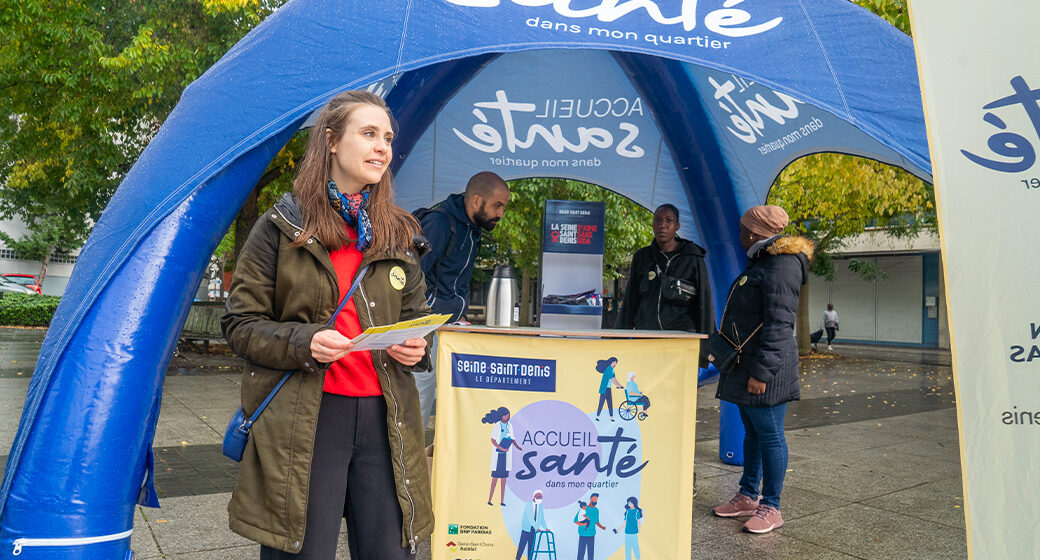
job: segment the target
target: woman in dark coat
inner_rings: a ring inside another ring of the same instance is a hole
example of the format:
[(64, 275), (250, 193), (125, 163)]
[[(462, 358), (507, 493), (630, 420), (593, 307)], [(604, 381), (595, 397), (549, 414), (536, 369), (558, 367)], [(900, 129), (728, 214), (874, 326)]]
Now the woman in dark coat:
[[(720, 517), (752, 516), (743, 529), (754, 533), (765, 533), (783, 525), (779, 500), (787, 464), (788, 454), (784, 431), (785, 403), (799, 399), (799, 357), (794, 331), (801, 286), (807, 282), (809, 263), (814, 247), (809, 239), (779, 235), (788, 222), (787, 213), (778, 206), (756, 206), (747, 211), (741, 219), (740, 239), (749, 259), (746, 270), (732, 283), (719, 331), (743, 348), (738, 361), (720, 377), (716, 398), (737, 404), (745, 429), (744, 454), (744, 471), (739, 491), (729, 502), (712, 509)], [(759, 483), (763, 497), (759, 501)]]

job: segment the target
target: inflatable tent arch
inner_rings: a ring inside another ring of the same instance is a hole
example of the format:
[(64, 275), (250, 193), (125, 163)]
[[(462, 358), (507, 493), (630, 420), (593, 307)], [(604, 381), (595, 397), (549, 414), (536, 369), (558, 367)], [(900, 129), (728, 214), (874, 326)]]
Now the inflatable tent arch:
[[(819, 151), (845, 151), (898, 165), (928, 180), (930, 169), (911, 39), (846, 0), (739, 0), (587, 2), (578, 10), (565, 1), (434, 0), (376, 4), (341, 0), (292, 0), (264, 21), (191, 86), (116, 192), (83, 250), (41, 351), (0, 491), (0, 558), (127, 558), (135, 504), (158, 505), (151, 484), (151, 448), (165, 371), (209, 256), (270, 160), (309, 116), (339, 91), (379, 84), (403, 128), (394, 148), (401, 202), (427, 202), (458, 187), (449, 162), (434, 155), (437, 144), (467, 136), (478, 108), (494, 118), (498, 90), (480, 90), (482, 75), (494, 76), (495, 66), (540, 59), (524, 51), (554, 49), (554, 58), (593, 57), (642, 99), (641, 129), (642, 152), (656, 156), (652, 172), (636, 164), (644, 181), (625, 184), (604, 180), (591, 169), (556, 174), (608, 186), (650, 207), (657, 195), (646, 184), (660, 185), (680, 208), (710, 253), (709, 265), (717, 296), (744, 264), (734, 226), (744, 208), (761, 203), (777, 172), (797, 157)], [(603, 155), (601, 172), (619, 173), (617, 162)], [(504, 177), (519, 175), (502, 167)]]

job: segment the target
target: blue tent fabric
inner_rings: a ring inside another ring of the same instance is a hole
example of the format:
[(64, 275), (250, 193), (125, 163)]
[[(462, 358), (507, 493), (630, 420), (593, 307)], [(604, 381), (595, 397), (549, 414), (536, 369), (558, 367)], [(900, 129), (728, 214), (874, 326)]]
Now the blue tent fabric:
[[(164, 372), (206, 261), (268, 162), (306, 118), (338, 92), (400, 76), (387, 97), (406, 131), (394, 166), (410, 165), (405, 157), (450, 97), (498, 55), (538, 49), (589, 49), (610, 51), (648, 104), (679, 171), (702, 237), (712, 251), (711, 274), (715, 282), (735, 274), (744, 264), (732, 229), (735, 219), (749, 204), (762, 202), (766, 186), (739, 179), (740, 156), (721, 139), (720, 119), (692, 77), (702, 70), (729, 73), (794, 98), (862, 132), (880, 155), (927, 179), (930, 167), (911, 39), (846, 0), (778, 0), (735, 3), (721, 0), (581, 3), (581, 9), (559, 2), (527, 7), (508, 0), (433, 0), (377, 3), (339, 0), (293, 0), (272, 14), (184, 92), (180, 102), (119, 187), (84, 248), (40, 354), (0, 492), (0, 556), (18, 538), (120, 535), (132, 526), (132, 506), (141, 492)], [(82, 547), (75, 553), (24, 549), (27, 557), (92, 558), (103, 545)], [(869, 156), (869, 144), (856, 148)]]

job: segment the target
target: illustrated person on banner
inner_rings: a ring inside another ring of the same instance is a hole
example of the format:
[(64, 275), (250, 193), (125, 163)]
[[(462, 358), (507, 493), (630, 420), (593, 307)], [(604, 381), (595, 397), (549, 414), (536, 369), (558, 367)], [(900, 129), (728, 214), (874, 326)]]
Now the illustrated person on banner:
[(627, 381), (625, 387), (626, 395), (629, 401), (637, 403), (643, 407), (644, 411), (651, 407), (649, 397), (640, 391), (636, 379), (636, 372), (632, 371), (627, 374)]
[(827, 340), (828, 350), (833, 350), (832, 343), (839, 328), (838, 315), (832, 303), (827, 303), (827, 309), (823, 315), (823, 324), (827, 334)]
[(616, 534), (621, 529), (625, 536), (625, 556), (626, 560), (632, 560), (633, 557), (637, 560), (641, 559), (639, 548), (639, 542), (638, 538), (639, 530), (639, 526), (644, 523), (644, 516), (643, 511), (639, 506), (637, 497), (633, 496), (628, 498), (625, 505), (624, 518), (622, 525), (612, 531)]
[(583, 556), (588, 560), (595, 560), (594, 546), (597, 527), (603, 530), (607, 529), (599, 521), (599, 511), (597, 507), (599, 493), (592, 493), (588, 505), (585, 507), (583, 512), (579, 512), (575, 515), (574, 523), (578, 525), (578, 532), (579, 538), (578, 543), (577, 560), (582, 560)]
[[(429, 315), (419, 258), (424, 244), (415, 218), (394, 204), (393, 183), (389, 169), (394, 133), (390, 112), (382, 98), (365, 91), (348, 91), (335, 96), (319, 115), (292, 189), (258, 219), (240, 253), (221, 325), (229, 346), (247, 362), (242, 378), (242, 409), (251, 415), (287, 370), (296, 370), (253, 425), (228, 509), (230, 530), (261, 544), (260, 559), (334, 559), (342, 521), (346, 517), (350, 556), (356, 560), (413, 557), (418, 542), (433, 531), (432, 499), (418, 410), (418, 395), (409, 371), (429, 368), (427, 341), (419, 337), (381, 351), (352, 351), (351, 339), (366, 328)], [(360, 285), (331, 326), (325, 324), (360, 273)]]
[[(494, 172), (486, 171), (475, 174), (469, 179), (464, 193), (448, 195), (447, 199), (433, 209), (420, 209), (415, 212), (420, 222), (423, 234), (432, 247), (420, 260), (426, 283), (427, 303), (435, 314), (451, 314), (451, 322), (466, 321), (470, 283), (483, 232), (492, 231), (503, 216), (510, 199), (510, 191), (506, 182)], [(436, 377), (432, 366), (428, 371), (415, 372), (414, 377), (420, 396), (421, 420), (424, 427), (429, 423), (436, 395)], [(436, 340), (430, 354), (436, 357)]]
[(599, 396), (596, 415), (596, 421), (599, 421), (599, 417), (604, 405), (606, 406), (611, 423), (615, 421), (613, 415), (612, 393), (611, 389), (613, 385), (622, 390), (623, 386), (616, 380), (614, 366), (619, 360), (615, 357), (611, 357), (607, 359), (597, 361), (596, 371), (601, 374), (601, 378), (598, 392)]
[(538, 532), (548, 531), (542, 504), (543, 494), (541, 490), (537, 490), (533, 493), (531, 501), (526, 502), (522, 517), (521, 532), (516, 554), (515, 560), (520, 560), (526, 548), (527, 559), (531, 560), (534, 551), (535, 539), (535, 534)]
[(492, 410), (482, 418), (482, 423), (492, 424), (491, 433), (491, 441), (493, 448), (490, 465), (491, 475), (491, 484), (488, 499), (488, 505), (492, 507), (496, 484), (500, 484), (500, 506), (506, 506), (504, 496), (512, 460), (509, 451), (510, 446), (522, 451), (522, 449), (515, 440), (513, 428), (510, 422), (510, 412), (505, 406)]
[(718, 335), (726, 335), (739, 353), (730, 366), (723, 366), (715, 397), (738, 405), (745, 431), (743, 475), (739, 484), (739, 490), (729, 502), (713, 508), (714, 514), (721, 517), (752, 516), (743, 526), (744, 530), (754, 533), (766, 533), (784, 525), (780, 510), (780, 497), (788, 460), (788, 450), (784, 432), (784, 422), (787, 402), (799, 399), (799, 356), (794, 331), (801, 287), (808, 281), (809, 262), (814, 250), (813, 242), (805, 238), (784, 236), (780, 233), (788, 223), (788, 213), (778, 206), (757, 206), (748, 210), (740, 220), (740, 241), (749, 258), (746, 268), (731, 286)]
[(586, 510), (589, 503), (583, 501), (579, 501), (578, 504), (579, 509), (577, 513), (576, 522), (579, 526), (589, 526), (591, 522), (588, 517)]
[(705, 333), (712, 333), (715, 325), (710, 283), (705, 262), (706, 250), (696, 244), (677, 236), (680, 227), (678, 210), (673, 204), (663, 204), (656, 209), (653, 219), (654, 238), (648, 246), (640, 249), (633, 255), (631, 267), (616, 324), (617, 329), (678, 330)]

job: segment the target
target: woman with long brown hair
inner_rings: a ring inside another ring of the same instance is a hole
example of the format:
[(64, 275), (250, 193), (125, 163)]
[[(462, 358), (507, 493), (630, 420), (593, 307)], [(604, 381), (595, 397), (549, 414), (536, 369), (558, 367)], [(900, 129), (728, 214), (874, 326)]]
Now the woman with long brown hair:
[[(430, 367), (425, 339), (413, 339), (381, 351), (352, 351), (351, 339), (365, 328), (426, 315), (425, 284), (418, 261), (424, 243), (416, 220), (395, 204), (390, 166), (395, 125), (386, 104), (377, 95), (353, 90), (336, 96), (317, 119), (292, 190), (260, 217), (239, 255), (222, 325), (228, 344), (247, 361), (242, 380), (242, 406), (247, 415), (254, 412), (287, 370), (295, 370), (252, 427), (229, 510), (230, 529), (261, 544), (260, 559), (335, 559), (341, 518), (346, 518), (351, 559), (407, 558), (432, 530), (432, 507), (417, 394), (411, 372)], [(356, 281), (359, 285), (333, 320), (334, 311)]]

